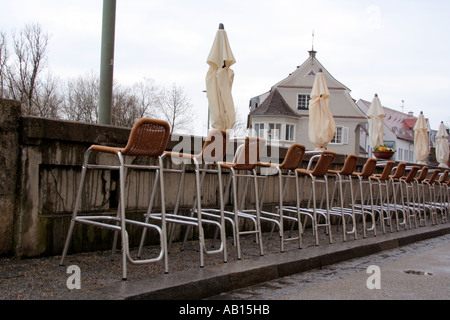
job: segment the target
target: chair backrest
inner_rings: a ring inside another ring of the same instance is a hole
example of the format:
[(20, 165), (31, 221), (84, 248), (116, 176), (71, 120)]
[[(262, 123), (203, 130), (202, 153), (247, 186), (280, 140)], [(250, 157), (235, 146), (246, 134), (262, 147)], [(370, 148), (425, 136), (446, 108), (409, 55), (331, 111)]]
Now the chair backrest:
[(439, 183), (443, 184), (447, 182), (447, 181), (449, 170), (445, 170), (441, 177), (439, 181)]
[(225, 130), (217, 129), (212, 129), (208, 134), (204, 143), (201, 154), (197, 156), (202, 158), (202, 162), (213, 163), (225, 160), (226, 155), (226, 151), (229, 140), (229, 134)]
[(392, 179), (400, 179), (404, 175), (406, 168), (406, 163), (404, 162), (400, 162), (395, 171), (394, 175), (391, 176)]
[(422, 167), (419, 177), (416, 180), (416, 181), (421, 182), (425, 179), (428, 173), (428, 168), (429, 167), (426, 166)]
[(292, 144), (289, 148), (286, 154), (285, 158), (280, 166), (280, 168), (288, 170), (294, 170), (300, 167), (304, 155), (306, 150), (305, 146), (300, 144)]
[(168, 122), (162, 120), (147, 118), (140, 118), (134, 125), (132, 129), (126, 147), (120, 151), (122, 154), (130, 156), (138, 156), (157, 157), (163, 154), (166, 148), (170, 133), (170, 127)]
[(383, 181), (388, 179), (392, 170), (393, 166), (394, 168), (395, 162), (393, 161), (388, 161), (385, 166), (383, 171), (382, 172), (380, 178), (379, 176), (379, 180)]
[(414, 179), (417, 173), (420, 169), (420, 167), (419, 166), (415, 166), (413, 167), (412, 167), (409, 173), (403, 181), (407, 183), (411, 183)]
[(336, 155), (336, 153), (331, 151), (323, 151), (323, 152), (317, 163), (311, 173), (313, 176), (320, 177), (324, 176), (328, 171)]
[(375, 169), (377, 163), (377, 159), (375, 158), (369, 158), (366, 162), (361, 173), (360, 174), (363, 178), (367, 178), (372, 175)]
[(261, 138), (253, 137), (246, 137), (244, 145), (238, 148), (234, 163), (234, 169), (239, 170), (253, 170), (256, 166), (259, 160), (259, 155), (262, 148), (264, 147), (266, 140)]
[(432, 182), (433, 184), (441, 171), (439, 170), (435, 170), (432, 174), (432, 175), (428, 181), (428, 183), (432, 184)]
[(358, 159), (359, 158), (355, 155), (351, 154), (347, 156), (346, 160), (342, 169), (339, 173), (342, 175), (351, 175), (354, 171), (355, 170)]

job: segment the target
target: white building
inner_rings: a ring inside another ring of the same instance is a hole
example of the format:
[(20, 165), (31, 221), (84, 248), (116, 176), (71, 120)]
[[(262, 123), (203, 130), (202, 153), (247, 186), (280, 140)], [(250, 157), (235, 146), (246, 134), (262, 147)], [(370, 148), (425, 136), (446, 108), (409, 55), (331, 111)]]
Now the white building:
[[(413, 129), (417, 119), (412, 112), (406, 113), (382, 106), (385, 114), (384, 123), (384, 132), (383, 139), (385, 145), (396, 150), (395, 156), (391, 160), (410, 162), (413, 163), (416, 161), (414, 150), (414, 133)], [(371, 102), (366, 100), (361, 99), (356, 103), (363, 113), (367, 113), (370, 106)], [(372, 147), (367, 136), (367, 138), (361, 138), (360, 142), (365, 141), (367, 142), (360, 145), (367, 151), (370, 156), (372, 155)], [(432, 132), (428, 119), (426, 119), (428, 127), (428, 133)], [(430, 139), (429, 146), (432, 146), (434, 143), (431, 139), (433, 135), (429, 135)]]
[(305, 145), (308, 150), (312, 151), (313, 147), (308, 137), (309, 105), (310, 95), (316, 74), (321, 70), (325, 76), (330, 93), (329, 107), (336, 124), (336, 134), (326, 149), (342, 154), (352, 154), (363, 155), (364, 151), (360, 151), (360, 138), (361, 126), (367, 123), (366, 116), (358, 107), (350, 95), (350, 89), (335, 79), (316, 58), (316, 51), (309, 51), (309, 58), (286, 78), (277, 83), (267, 92), (255, 97), (250, 100), (250, 112), (248, 118), (248, 126), (250, 130), (250, 135), (264, 137), (273, 145), (288, 146), (295, 142)]

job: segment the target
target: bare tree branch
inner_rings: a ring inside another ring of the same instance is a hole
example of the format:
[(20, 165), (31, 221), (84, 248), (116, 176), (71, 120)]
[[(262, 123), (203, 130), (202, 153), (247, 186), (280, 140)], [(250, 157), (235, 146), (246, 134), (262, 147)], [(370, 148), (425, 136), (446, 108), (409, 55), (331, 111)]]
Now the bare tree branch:
[(24, 114), (33, 115), (39, 115), (39, 112), (33, 106), (38, 78), (39, 74), (45, 66), (46, 62), (47, 48), (49, 39), (49, 35), (43, 33), (39, 24), (33, 24), (31, 25), (26, 25), (24, 29), (18, 34), (13, 34), (13, 47), (15, 55), (15, 62), (8, 72), (10, 95), (14, 98), (20, 100), (24, 109)]
[(6, 34), (2, 32), (0, 32), (0, 98), (6, 98), (8, 97), (6, 84), (7, 82), (7, 66), (8, 58), (9, 54), (7, 46), (7, 41)]
[(177, 130), (187, 130), (191, 129), (191, 125), (193, 120), (192, 106), (187, 97), (183, 89), (173, 84), (171, 90), (164, 90), (162, 96), (160, 109), (161, 115), (163, 119), (168, 121), (171, 127), (171, 133)]

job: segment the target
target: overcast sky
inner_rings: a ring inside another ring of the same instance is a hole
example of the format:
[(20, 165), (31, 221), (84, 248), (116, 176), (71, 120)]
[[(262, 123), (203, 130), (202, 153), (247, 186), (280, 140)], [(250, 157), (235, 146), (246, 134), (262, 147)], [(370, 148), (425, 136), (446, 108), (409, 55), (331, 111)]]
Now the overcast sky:
[[(224, 23), (237, 63), (232, 67), (235, 72), (233, 95), (240, 117), (247, 118), (249, 98), (270, 90), (271, 86), (286, 77), (307, 59), (312, 46), (312, 31), (314, 30), (314, 48), (317, 52), (317, 58), (334, 77), (350, 89), (352, 98), (370, 100), (377, 92), (383, 105), (401, 111), (404, 99), (404, 112), (413, 111), (416, 116), (422, 111), (431, 121), (432, 129), (437, 130), (441, 120), (450, 125), (450, 23), (448, 17), (450, 13), (450, 0), (439, 0), (358, 1), (354, 0), (279, 0), (275, 1), (255, 0), (224, 1), (206, 0), (117, 0), (114, 78), (121, 83), (132, 84), (146, 77), (163, 86), (169, 86), (173, 83), (183, 87), (198, 115), (194, 134), (206, 134), (207, 102), (205, 92), (205, 78), (208, 68), (206, 61), (219, 24)], [(0, 30), (9, 34), (14, 29), (19, 30), (29, 23), (39, 23), (51, 36), (49, 47), (49, 68), (55, 76), (66, 79), (93, 71), (99, 74), (102, 12), (102, 0), (1, 0), (0, 19)]]

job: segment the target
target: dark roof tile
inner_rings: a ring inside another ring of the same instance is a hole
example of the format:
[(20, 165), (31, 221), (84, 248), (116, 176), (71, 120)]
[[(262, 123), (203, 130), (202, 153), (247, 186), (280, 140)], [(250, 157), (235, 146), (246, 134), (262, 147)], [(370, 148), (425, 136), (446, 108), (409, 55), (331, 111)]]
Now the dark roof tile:
[(267, 98), (263, 102), (262, 104), (250, 113), (250, 115), (271, 115), (290, 116), (301, 117), (292, 110), (276, 88), (274, 88)]

